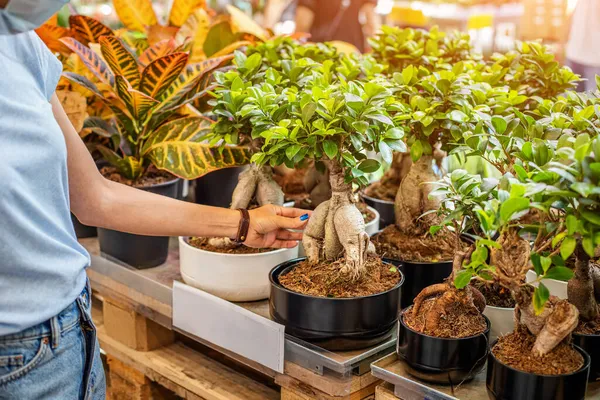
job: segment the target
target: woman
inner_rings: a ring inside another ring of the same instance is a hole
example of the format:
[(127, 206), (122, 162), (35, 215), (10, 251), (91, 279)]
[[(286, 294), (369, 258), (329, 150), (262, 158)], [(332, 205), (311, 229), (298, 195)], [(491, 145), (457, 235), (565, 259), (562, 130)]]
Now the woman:
[(600, 53), (598, 50), (600, 46), (600, 2), (597, 0), (578, 0), (577, 4), (571, 19), (571, 26), (569, 38), (566, 47), (566, 53), (567, 63), (575, 73), (579, 74), (586, 80), (580, 83), (578, 87), (578, 91), (592, 91), (596, 90), (596, 75), (600, 75)]
[[(213, 236), (241, 238), (247, 216), (242, 212), (187, 203), (145, 192), (104, 179), (99, 173), (89, 153), (65, 114), (54, 92), (62, 67), (32, 30), (60, 9), (66, 0), (0, 0), (0, 167), (0, 399), (103, 399), (105, 395), (104, 375), (90, 313), (90, 294), (85, 271), (90, 259), (84, 248), (77, 242), (70, 218), (70, 210), (85, 224), (145, 235), (172, 236)], [(245, 244), (254, 247), (294, 247), (302, 236), (287, 229), (303, 229), (308, 216), (301, 210), (267, 206), (249, 211), (249, 224)]]

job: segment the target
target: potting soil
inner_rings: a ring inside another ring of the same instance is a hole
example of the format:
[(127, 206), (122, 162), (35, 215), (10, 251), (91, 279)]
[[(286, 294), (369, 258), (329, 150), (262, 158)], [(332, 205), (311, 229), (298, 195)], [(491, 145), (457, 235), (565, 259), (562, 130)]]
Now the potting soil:
[(194, 247), (207, 251), (212, 252), (227, 254), (256, 254), (269, 252), (275, 249), (264, 249), (253, 248), (242, 245), (235, 245), (231, 247), (227, 247), (223, 248), (213, 246), (209, 244), (209, 238), (194, 237), (189, 239), (189, 244)]
[(436, 262), (452, 260), (454, 256), (455, 250), (453, 244), (455, 239), (441, 232), (433, 236), (428, 233), (422, 236), (408, 235), (404, 234), (394, 225), (390, 225), (373, 237), (373, 242), (379, 255), (389, 258), (408, 261), (419, 262)]

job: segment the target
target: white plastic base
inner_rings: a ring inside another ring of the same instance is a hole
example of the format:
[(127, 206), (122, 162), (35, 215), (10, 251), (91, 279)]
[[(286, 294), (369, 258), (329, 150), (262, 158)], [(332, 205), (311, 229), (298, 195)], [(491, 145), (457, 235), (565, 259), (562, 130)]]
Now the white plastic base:
[(491, 323), (491, 327), (489, 339), (491, 344), (500, 336), (510, 333), (514, 330), (514, 308), (503, 308), (490, 306), (486, 306), (483, 314), (488, 317)]
[(186, 242), (187, 238), (179, 237), (180, 265), (180, 272), (185, 283), (192, 286), (229, 301), (238, 302), (263, 300), (269, 297), (270, 288), (269, 277), (269, 271), (280, 263), (298, 257), (298, 247), (290, 249), (280, 249), (265, 253), (253, 254), (227, 254), (210, 252), (193, 247)]
[[(541, 281), (548, 289), (551, 295), (556, 296), (561, 299), (568, 299), (567, 290), (567, 282), (560, 281), (551, 279), (545, 279)], [(537, 279), (537, 275), (534, 270), (529, 270), (526, 275), (526, 282), (532, 282)], [(537, 283), (533, 285), (537, 287)]]

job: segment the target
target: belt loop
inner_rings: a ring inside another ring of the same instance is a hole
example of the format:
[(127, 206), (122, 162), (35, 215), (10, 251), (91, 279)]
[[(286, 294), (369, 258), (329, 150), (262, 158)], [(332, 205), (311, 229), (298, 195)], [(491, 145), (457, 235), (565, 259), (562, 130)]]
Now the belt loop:
[(61, 333), (60, 327), (57, 316), (56, 316), (52, 318), (51, 318), (50, 322), (51, 326), (52, 346), (53, 349), (55, 349), (59, 346)]

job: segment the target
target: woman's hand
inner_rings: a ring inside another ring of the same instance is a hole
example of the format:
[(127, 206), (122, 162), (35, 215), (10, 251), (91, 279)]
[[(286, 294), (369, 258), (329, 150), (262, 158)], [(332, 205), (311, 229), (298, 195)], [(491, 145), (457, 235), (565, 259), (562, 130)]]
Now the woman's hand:
[(302, 232), (293, 232), (288, 229), (303, 230), (312, 212), (300, 209), (270, 205), (266, 205), (259, 208), (255, 209), (249, 211), (250, 217), (250, 223), (247, 238), (244, 243), (246, 246), (258, 248), (290, 248), (295, 247), (302, 238)]

